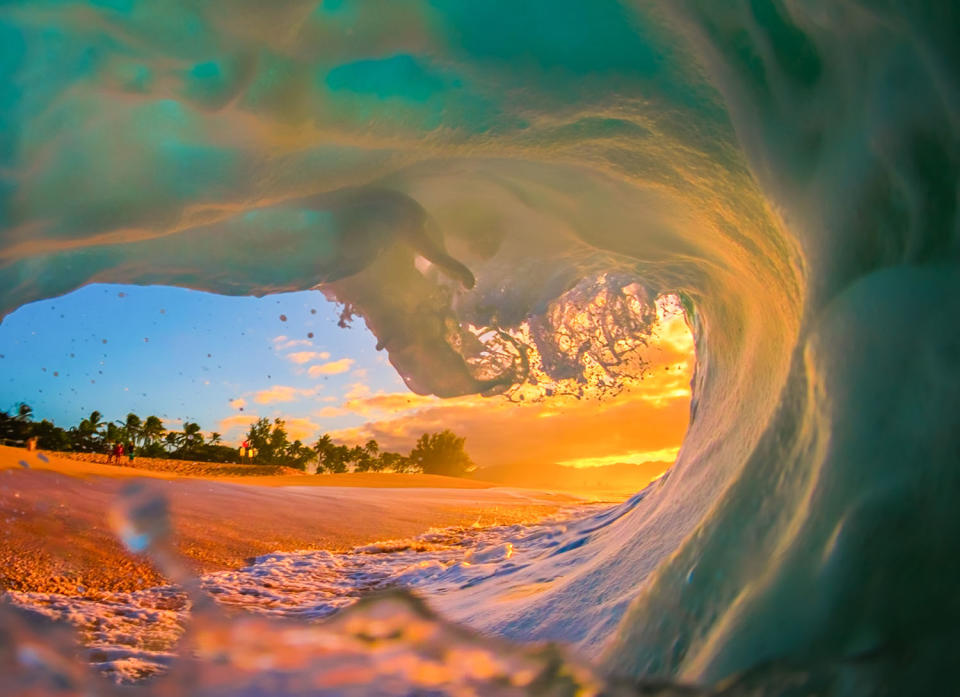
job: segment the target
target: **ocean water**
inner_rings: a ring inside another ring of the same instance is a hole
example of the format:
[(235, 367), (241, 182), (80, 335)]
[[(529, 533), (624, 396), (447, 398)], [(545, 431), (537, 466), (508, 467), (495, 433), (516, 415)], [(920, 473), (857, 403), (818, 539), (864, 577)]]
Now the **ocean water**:
[[(289, 694), (631, 694), (949, 694), (960, 615), (957, 496), (960, 491), (960, 273), (957, 4), (946, 0), (529, 1), (371, 0), (190, 2), (30, 0), (0, 6), (0, 312), (95, 282), (169, 284), (242, 296), (316, 287), (366, 322), (411, 390), (442, 395), (500, 392), (525, 381), (588, 386), (601, 365), (601, 387), (615, 387), (624, 370), (604, 358), (644, 331), (655, 298), (676, 293), (683, 302), (698, 348), (690, 430), (671, 475), (605, 528), (564, 541), (571, 567), (555, 578), (559, 558), (539, 558), (514, 574), (441, 595), (430, 610), (401, 594), (360, 603), (322, 623), (241, 614), (223, 619), (160, 544), (153, 552), (194, 601), (193, 657), (178, 656), (166, 676), (137, 689), (146, 693)], [(106, 692), (53, 628), (3, 607), (0, 652), (10, 692)], [(601, 304), (607, 311), (576, 313), (601, 293), (622, 292), (635, 300)]]
[[(224, 623), (240, 612), (312, 624), (356, 603), (361, 598), (393, 591), (414, 592), (436, 604), (448, 596), (460, 604), (463, 591), (492, 583), (500, 590), (524, 596), (531, 591), (521, 572), (534, 565), (538, 568), (540, 587), (555, 582), (584, 561), (584, 556), (568, 554), (578, 546), (568, 541), (605, 528), (643, 499), (642, 493), (611, 511), (609, 504), (584, 504), (553, 515), (535, 524), (435, 529), (413, 538), (382, 541), (339, 553), (319, 550), (269, 554), (254, 558), (246, 568), (210, 573), (195, 580), (204, 598), (214, 598), (219, 609), (211, 615), (213, 624)], [(132, 592), (101, 592), (79, 597), (53, 593), (7, 591), (3, 599), (17, 608), (72, 625), (78, 631), (90, 662), (100, 673), (119, 683), (131, 683), (166, 671), (176, 659), (181, 638), (192, 620), (192, 600), (181, 586), (173, 585)], [(136, 493), (140, 501), (146, 496), (164, 500), (160, 490)]]

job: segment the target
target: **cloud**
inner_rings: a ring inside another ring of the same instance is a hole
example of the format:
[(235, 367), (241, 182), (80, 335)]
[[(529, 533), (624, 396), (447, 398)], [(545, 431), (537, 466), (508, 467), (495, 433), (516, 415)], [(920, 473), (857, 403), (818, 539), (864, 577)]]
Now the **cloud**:
[(349, 401), (365, 397), (371, 394), (372, 390), (368, 385), (362, 382), (355, 382), (350, 385), (350, 389), (344, 396), (344, 401)]
[(320, 425), (307, 418), (299, 417), (280, 417), (286, 422), (286, 430), (290, 440), (300, 440), (306, 443), (313, 440), (315, 436), (321, 429)]
[[(285, 422), (285, 427), (290, 440), (300, 440), (305, 443), (312, 441), (321, 429), (320, 425), (308, 418), (283, 415), (279, 417)], [(250, 426), (260, 418), (257, 414), (236, 414), (220, 420), (218, 424), (218, 431), (226, 436), (232, 435), (233, 440), (238, 442)]]
[(312, 342), (308, 339), (290, 339), (285, 335), (280, 335), (273, 338), (272, 341), (275, 345), (276, 350), (280, 351), (301, 346), (312, 346)]
[[(361, 382), (352, 384), (339, 406), (327, 406), (315, 412), (314, 416), (327, 419), (348, 415), (375, 415), (379, 418), (384, 418), (408, 412), (432, 404), (438, 404), (443, 401), (433, 396), (424, 396), (409, 392), (399, 392), (391, 393), (379, 392), (373, 395), (369, 386)], [(337, 400), (331, 397), (324, 397), (323, 401), (332, 402)]]
[(285, 358), (297, 364), (301, 365), (318, 360), (325, 360), (330, 358), (330, 354), (327, 352), (301, 351), (303, 352), (296, 352), (285, 355)]
[(230, 407), (234, 409), (241, 409), (245, 407), (247, 403), (245, 399), (241, 398), (236, 398), (229, 402)]
[(340, 405), (341, 410), (369, 416), (364, 425), (331, 432), (335, 440), (353, 445), (374, 437), (384, 449), (407, 453), (421, 434), (449, 429), (465, 437), (467, 450), (480, 466), (506, 464), (520, 466), (552, 463), (587, 466), (607, 463), (653, 461), (671, 462), (683, 440), (689, 419), (690, 380), (693, 368), (693, 345), (684, 325), (673, 323), (661, 345), (651, 347), (649, 372), (617, 397), (603, 400), (556, 397), (530, 403), (515, 403), (503, 398), (471, 396), (445, 400), (402, 392), (373, 394), (364, 383), (353, 384)]
[(626, 452), (621, 452), (601, 457), (591, 458), (583, 458), (558, 462), (557, 464), (580, 467), (590, 467), (611, 465), (621, 463), (633, 463), (637, 464), (657, 462), (671, 464), (676, 460), (680, 447), (676, 446), (652, 451), (645, 450)]
[[(440, 401), (428, 406), (371, 420), (359, 427), (344, 429), (331, 433), (335, 440), (353, 444), (375, 437), (384, 449), (407, 452), (421, 434), (449, 429), (466, 438), (467, 450), (479, 465), (513, 464), (518, 466), (560, 462), (589, 465), (602, 458), (613, 462), (634, 461), (637, 453), (655, 453), (658, 459), (666, 451), (680, 446), (688, 424), (689, 402), (685, 399), (676, 399), (658, 405), (636, 394), (625, 394), (607, 402), (591, 400), (553, 400), (540, 404), (514, 404), (502, 398), (468, 398)], [(550, 413), (550, 418), (541, 418), (544, 412)]]
[(278, 385), (267, 389), (256, 392), (253, 398), (256, 403), (263, 404), (268, 404), (294, 401), (301, 398), (311, 396), (316, 393), (316, 389), (302, 389), (289, 386)]
[(251, 414), (236, 414), (220, 420), (217, 430), (223, 434), (227, 434), (232, 430), (240, 428), (245, 430), (250, 425), (258, 420), (258, 416)]
[(346, 358), (318, 365), (311, 366), (308, 371), (309, 376), (314, 377), (325, 375), (332, 375), (344, 373), (349, 371), (354, 362), (353, 359)]
[(351, 390), (342, 406), (347, 411), (363, 414), (378, 412), (382, 414), (399, 414), (433, 404), (439, 404), (443, 401), (436, 397), (420, 395), (410, 392), (380, 393), (364, 396), (356, 396), (349, 398), (355, 391)]

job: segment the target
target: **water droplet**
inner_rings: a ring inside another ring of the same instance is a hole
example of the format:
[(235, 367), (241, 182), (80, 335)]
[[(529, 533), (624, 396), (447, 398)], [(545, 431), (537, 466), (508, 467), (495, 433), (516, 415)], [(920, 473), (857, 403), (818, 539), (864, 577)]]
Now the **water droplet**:
[(110, 518), (112, 526), (127, 548), (136, 553), (147, 551), (153, 545), (165, 542), (170, 532), (168, 507), (166, 499), (163, 494), (140, 482), (126, 486), (111, 509)]

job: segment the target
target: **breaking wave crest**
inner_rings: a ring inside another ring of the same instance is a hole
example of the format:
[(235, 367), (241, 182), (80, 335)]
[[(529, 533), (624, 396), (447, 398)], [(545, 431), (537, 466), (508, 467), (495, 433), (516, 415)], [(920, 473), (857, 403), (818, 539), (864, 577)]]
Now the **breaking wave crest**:
[[(414, 602), (395, 598), (359, 605), (316, 629), (248, 617), (197, 625), (198, 658), (171, 672), (173, 683), (200, 693), (305, 692), (366, 693), (359, 675), (377, 666), (389, 676), (376, 692), (521, 693), (627, 690), (596, 675), (700, 684), (705, 694), (901, 694), (943, 691), (960, 620), (957, 596), (959, 369), (958, 89), (955, 3), (762, 0), (733, 3), (698, 1), (374, 2), (297, 0), (287, 3), (102, 2), (7, 2), (0, 11), (0, 293), (2, 312), (94, 282), (171, 284), (228, 294), (260, 294), (317, 287), (364, 321), (412, 390), (443, 395), (534, 389), (610, 388), (641, 366), (621, 359), (641, 345), (655, 298), (676, 293), (695, 332), (698, 364), (690, 429), (676, 466), (635, 506), (569, 552), (579, 562), (561, 580), (536, 589), (537, 563), (529, 566), (530, 593), (498, 597), (494, 583), (462, 591), (475, 607), (452, 615), (483, 632), (518, 641), (563, 640), (598, 666), (589, 670), (549, 649), (515, 650), (440, 621)], [(2, 661), (28, 684), (66, 693), (81, 669), (55, 651), (56, 637), (4, 608)], [(463, 684), (450, 677), (466, 664), (488, 666)]]

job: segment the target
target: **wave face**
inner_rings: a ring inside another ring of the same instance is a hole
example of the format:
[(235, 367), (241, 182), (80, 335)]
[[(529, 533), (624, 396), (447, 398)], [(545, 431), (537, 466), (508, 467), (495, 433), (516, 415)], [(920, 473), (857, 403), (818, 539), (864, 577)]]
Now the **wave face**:
[[(958, 223), (958, 13), (955, 2), (750, 0), (453, 2), (448, 0), (237, 2), (59, 1), (6, 3), (0, 10), (0, 313), (93, 282), (169, 284), (229, 294), (261, 294), (318, 287), (366, 322), (412, 390), (443, 395), (501, 391), (530, 378), (530, 353), (550, 379), (584, 381), (588, 365), (571, 362), (567, 336), (547, 320), (584, 287), (642, 287), (640, 298), (679, 293), (695, 333), (698, 357), (691, 428), (673, 472), (637, 506), (572, 551), (582, 562), (561, 582), (519, 599), (486, 597), (481, 607), (452, 614), (486, 631), (519, 640), (565, 639), (613, 673), (711, 684), (747, 670), (761, 682), (782, 666), (798, 668), (825, 692), (901, 694), (943, 690), (960, 624), (957, 497), (960, 418), (960, 227)], [(610, 313), (584, 332), (625, 325), (641, 332), (643, 312)]]

